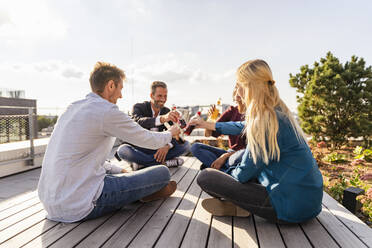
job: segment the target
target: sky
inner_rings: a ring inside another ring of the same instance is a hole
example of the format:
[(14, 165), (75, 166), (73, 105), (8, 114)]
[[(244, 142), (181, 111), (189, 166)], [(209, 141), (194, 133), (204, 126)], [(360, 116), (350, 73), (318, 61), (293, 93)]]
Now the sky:
[(289, 73), (297, 74), (303, 64), (311, 65), (330, 51), (344, 63), (354, 55), (364, 58), (368, 66), (372, 64), (372, 1), (318, 0), (277, 1), (221, 0), (109, 0), (103, 1), (89, 0), (0, 0), (0, 88), (25, 90), (26, 98), (37, 99), (38, 114), (58, 114), (72, 102), (83, 98), (90, 92), (89, 75), (97, 61), (111, 62), (125, 71), (127, 77), (123, 91), (123, 98), (118, 101), (119, 108), (126, 112), (131, 110), (134, 103), (149, 100), (151, 82), (157, 80), (166, 82), (168, 86), (168, 106), (205, 105), (216, 103), (218, 98), (222, 98), (222, 103), (231, 104), (236, 70), (241, 64), (251, 59), (264, 59), (270, 66), (282, 99), (294, 112), (297, 108), (296, 90), (289, 85)]

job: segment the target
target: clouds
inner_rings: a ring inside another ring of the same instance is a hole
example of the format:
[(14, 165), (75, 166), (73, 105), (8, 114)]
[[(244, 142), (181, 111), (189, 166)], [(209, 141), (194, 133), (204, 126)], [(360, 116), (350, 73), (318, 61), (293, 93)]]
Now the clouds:
[(5, 10), (0, 10), (0, 28), (3, 25), (10, 23), (11, 23), (11, 19), (10, 18), (8, 12), (4, 11)]
[(172, 85), (195, 85), (205, 83), (214, 84), (221, 80), (225, 80), (233, 76), (232, 70), (226, 69), (228, 70), (218, 73), (213, 73), (208, 71), (202, 70), (198, 62), (199, 59), (197, 55), (190, 53), (176, 54), (170, 53), (172, 54), (155, 54), (140, 58), (138, 62), (130, 66), (129, 70), (127, 72), (129, 78), (137, 81), (149, 83), (156, 80), (164, 81)]
[(37, 72), (41, 72), (41, 73), (45, 72), (58, 74), (65, 78), (78, 78), (78, 79), (82, 78), (84, 74), (82, 70), (77, 66), (71, 63), (67, 63), (60, 61), (48, 61), (44, 62), (38, 63), (31, 65), (27, 65), (25, 66), (30, 66), (34, 68)]
[(0, 37), (1, 39), (0, 44), (13, 46), (23, 44), (30, 44), (41, 41), (44, 39), (60, 39), (65, 35), (67, 28), (64, 22), (58, 18), (57, 13), (54, 13), (48, 6), (47, 1), (43, 0), (35, 0), (31, 1), (25, 0), (16, 0), (12, 1), (6, 1), (2, 2), (2, 9), (0, 13)]
[(62, 72), (62, 76), (66, 77), (67, 78), (82, 78), (83, 74), (84, 76), (83, 72), (79, 71), (78, 69), (73, 67), (71, 67), (64, 69)]

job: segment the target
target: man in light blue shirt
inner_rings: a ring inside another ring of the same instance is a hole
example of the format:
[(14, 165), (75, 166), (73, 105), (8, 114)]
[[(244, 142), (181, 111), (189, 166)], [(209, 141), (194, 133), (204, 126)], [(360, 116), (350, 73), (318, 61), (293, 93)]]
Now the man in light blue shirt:
[(170, 142), (173, 136), (177, 136), (181, 130), (174, 126), (168, 131), (160, 133), (147, 130), (140, 126), (125, 114), (119, 110), (116, 104), (118, 98), (122, 98), (121, 92), (125, 78), (124, 72), (115, 66), (108, 63), (98, 62), (90, 76), (90, 83), (92, 90), (84, 99), (72, 103), (59, 118), (51, 137), (44, 158), (38, 188), (39, 197), (45, 209), (48, 213), (48, 218), (55, 221), (72, 222), (94, 218), (119, 209), (124, 205), (141, 199), (147, 201), (167, 197), (175, 191), (176, 187), (175, 182), (171, 181), (168, 168), (161, 165), (130, 173), (121, 173), (122, 169), (105, 161), (113, 146), (116, 137), (126, 142), (151, 149), (157, 149), (164, 146)]

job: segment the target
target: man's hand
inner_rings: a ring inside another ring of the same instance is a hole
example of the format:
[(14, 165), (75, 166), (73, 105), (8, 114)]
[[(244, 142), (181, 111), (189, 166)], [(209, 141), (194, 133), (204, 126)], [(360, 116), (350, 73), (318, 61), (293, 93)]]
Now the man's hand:
[(211, 168), (213, 168), (219, 170), (220, 170), (220, 168), (224, 165), (227, 160), (231, 155), (230, 153), (224, 153), (211, 164)]
[(121, 173), (127, 173), (129, 172), (125, 169), (123, 169), (122, 168)]
[(163, 147), (157, 150), (158, 151), (154, 154), (154, 158), (155, 158), (157, 162), (162, 163), (164, 163), (166, 156), (170, 148), (169, 145), (167, 145)]
[(171, 136), (176, 138), (179, 137), (180, 132), (181, 134), (181, 129), (176, 125), (172, 125), (168, 131), (173, 135)]
[(179, 118), (180, 118), (180, 113), (178, 111), (174, 110), (171, 111), (167, 113), (168, 114), (162, 115), (160, 117), (160, 122), (163, 123), (171, 121), (174, 123), (177, 123)]

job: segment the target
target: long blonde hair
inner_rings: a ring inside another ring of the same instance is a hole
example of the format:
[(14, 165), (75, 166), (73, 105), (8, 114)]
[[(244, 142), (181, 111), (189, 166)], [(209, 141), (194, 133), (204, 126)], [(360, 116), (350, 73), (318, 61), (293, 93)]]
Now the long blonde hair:
[(284, 102), (280, 99), (278, 91), (275, 85), (270, 67), (265, 61), (257, 59), (248, 61), (240, 66), (237, 71), (237, 82), (244, 90), (244, 95), (243, 97), (246, 109), (245, 117), (246, 123), (244, 132), (246, 136), (248, 148), (250, 149), (254, 164), (260, 157), (264, 163), (268, 164), (270, 159), (280, 161), (280, 149), (277, 140), (277, 135), (279, 127), (278, 120), (275, 112), (275, 108), (279, 108), (282, 113), (287, 116), (296, 133), (297, 138), (305, 141), (303, 132), (294, 119), (292, 114)]

